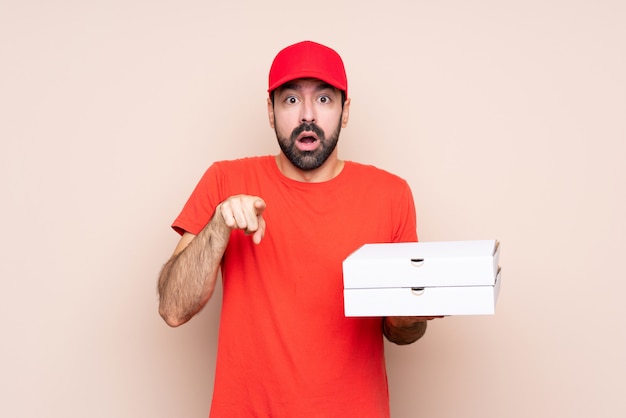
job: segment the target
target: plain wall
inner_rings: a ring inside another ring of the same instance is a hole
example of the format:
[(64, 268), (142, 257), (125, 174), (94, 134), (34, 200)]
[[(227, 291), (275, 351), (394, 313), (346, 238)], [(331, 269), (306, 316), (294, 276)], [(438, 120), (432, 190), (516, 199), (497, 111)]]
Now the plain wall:
[(352, 119), (340, 138), (340, 157), (379, 166), (405, 177), (414, 191), (420, 240), (500, 239), (502, 246), (503, 285), (496, 316), (450, 317), (431, 323), (426, 338), (409, 347), (386, 346), (393, 417), (504, 417), (626, 417), (625, 237), (626, 121), (626, 3), (620, 0), (572, 1), (321, 1), (313, 2), (93, 0), (85, 1), (0, 0), (0, 168), (2, 239), (0, 270), (1, 287), (0, 408), (1, 417), (206, 417), (212, 390), (220, 291), (199, 316), (181, 328), (169, 329), (157, 314), (156, 277), (179, 239), (169, 226), (205, 169), (215, 160), (279, 152), (265, 112), (267, 73), (273, 56), (286, 45), (305, 39), (326, 43), (342, 54), (348, 71)]

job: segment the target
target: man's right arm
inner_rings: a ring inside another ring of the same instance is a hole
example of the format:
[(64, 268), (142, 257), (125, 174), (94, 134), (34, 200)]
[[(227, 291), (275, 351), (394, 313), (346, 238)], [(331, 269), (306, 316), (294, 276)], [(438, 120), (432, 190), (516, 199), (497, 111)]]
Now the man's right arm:
[(241, 229), (251, 234), (254, 242), (258, 245), (263, 237), (265, 229), (262, 213), (265, 208), (265, 202), (260, 198), (255, 196), (239, 195), (227, 199), (218, 206), (213, 217), (197, 236), (187, 232), (181, 238), (171, 258), (164, 266), (158, 279), (159, 305), (159, 313), (168, 325), (176, 327), (185, 323), (203, 308), (213, 293), (221, 261), (227, 246), (232, 229)]
[(213, 292), (221, 260), (229, 239), (230, 229), (215, 216), (197, 236), (187, 232), (183, 234), (172, 256), (163, 267), (158, 282), (158, 288), (160, 300), (159, 313), (168, 325), (176, 327), (185, 323), (201, 310), (208, 300)]

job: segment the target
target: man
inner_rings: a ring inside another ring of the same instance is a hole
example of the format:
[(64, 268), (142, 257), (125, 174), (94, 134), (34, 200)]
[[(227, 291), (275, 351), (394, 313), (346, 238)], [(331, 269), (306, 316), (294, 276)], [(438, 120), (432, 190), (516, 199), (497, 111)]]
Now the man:
[(165, 264), (159, 278), (160, 314), (170, 326), (179, 326), (193, 317), (210, 299), (221, 267), (223, 282), (223, 299), (211, 417), (389, 417), (389, 401), (383, 349), (383, 333), (391, 342), (408, 345), (424, 335), (427, 317), (346, 318), (343, 312), (342, 260), (364, 243), (417, 241), (414, 203), (407, 182), (375, 167), (339, 160), (336, 147), (340, 132), (348, 123), (350, 106), (345, 69), (339, 54), (326, 46), (307, 41), (286, 47), (276, 56), (270, 70), (267, 108), (270, 126), (275, 130), (280, 148), (278, 155), (217, 162), (208, 168), (172, 227), (182, 235), (171, 259)]

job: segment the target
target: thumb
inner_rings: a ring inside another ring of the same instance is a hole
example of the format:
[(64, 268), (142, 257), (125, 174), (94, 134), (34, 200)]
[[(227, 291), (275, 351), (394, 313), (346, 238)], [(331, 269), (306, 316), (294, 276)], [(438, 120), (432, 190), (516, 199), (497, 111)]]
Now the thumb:
[(266, 207), (266, 202), (265, 204), (264, 200), (259, 198), (259, 199), (254, 202), (254, 205), (255, 213), (257, 216), (262, 214)]

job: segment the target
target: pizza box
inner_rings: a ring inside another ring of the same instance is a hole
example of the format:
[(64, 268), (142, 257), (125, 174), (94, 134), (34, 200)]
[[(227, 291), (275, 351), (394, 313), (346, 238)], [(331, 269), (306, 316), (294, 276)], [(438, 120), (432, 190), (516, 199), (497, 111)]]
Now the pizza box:
[(501, 270), (499, 266), (500, 243), (496, 240), (364, 244), (343, 261), (344, 297), (345, 316), (425, 316), (494, 314), (501, 283)]

